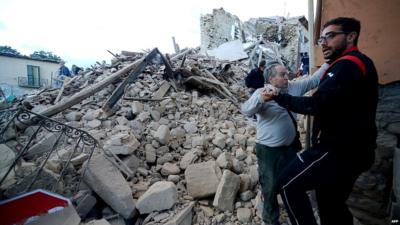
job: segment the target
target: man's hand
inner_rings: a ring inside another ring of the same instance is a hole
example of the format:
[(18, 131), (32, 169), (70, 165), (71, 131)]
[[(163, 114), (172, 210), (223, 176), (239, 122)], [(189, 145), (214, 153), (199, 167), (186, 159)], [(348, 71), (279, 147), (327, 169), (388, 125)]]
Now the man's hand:
[(262, 98), (264, 102), (270, 101), (272, 100), (274, 96), (278, 95), (279, 91), (279, 89), (269, 84), (266, 84), (264, 88), (261, 92), (261, 98)]

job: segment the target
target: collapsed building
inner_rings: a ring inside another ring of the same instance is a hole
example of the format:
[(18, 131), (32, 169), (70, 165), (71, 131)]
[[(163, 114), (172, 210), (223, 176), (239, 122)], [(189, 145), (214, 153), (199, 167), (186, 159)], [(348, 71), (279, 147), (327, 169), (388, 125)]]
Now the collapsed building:
[(277, 60), (285, 65), (290, 72), (295, 72), (299, 69), (300, 63), (300, 53), (308, 52), (309, 39), (307, 30), (308, 24), (304, 16), (291, 18), (287, 19), (283, 17), (257, 18), (253, 18), (245, 22), (240, 21), (238, 17), (226, 12), (222, 9), (214, 9), (212, 14), (208, 14), (201, 17), (201, 51), (206, 54), (208, 50), (214, 49), (227, 42), (238, 40), (242, 43), (251, 43), (247, 50), (252, 50), (250, 57), (250, 67), (253, 68), (257, 66), (259, 61), (263, 60)]
[[(0, 111), (0, 180), (0, 199), (6, 199), (39, 188), (56, 192), (72, 199), (76, 224), (240, 224), (261, 224), (261, 200), (258, 185), (258, 168), (254, 150), (255, 138), (255, 127), (252, 121), (241, 114), (239, 105), (249, 97), (242, 81), (254, 58), (276, 57), (284, 62), (279, 36), (275, 32), (280, 29), (273, 21), (261, 19), (258, 26), (241, 25), (233, 15), (227, 15), (238, 27), (239, 41), (251, 42), (250, 48), (244, 50), (247, 58), (240, 60), (221, 60), (200, 53), (205, 51), (198, 49), (185, 49), (171, 56), (161, 54), (157, 49), (143, 53), (125, 51), (115, 55), (110, 64), (99, 64), (68, 81), (59, 89), (45, 89), (14, 104), (13, 109)], [(387, 132), (396, 132), (394, 124), (399, 118), (387, 116), (391, 111), (399, 110), (398, 101), (389, 105), (387, 101), (380, 101), (377, 119), (381, 134), (378, 139), (377, 159), (372, 169), (361, 176), (356, 182), (352, 196), (349, 200), (356, 217), (365, 224), (385, 224), (387, 217), (385, 211), (391, 186), (388, 169), (392, 159), (391, 148), (396, 145), (396, 138)], [(391, 99), (398, 99), (398, 85), (393, 88), (382, 88), (380, 94)], [(216, 48), (227, 42), (238, 41), (227, 37), (225, 42), (203, 45)], [(300, 118), (299, 129), (304, 136), (305, 130), (304, 121)], [(284, 211), (280, 219), (283, 224), (288, 224)], [(221, 10), (215, 10), (219, 17), (226, 18)], [(258, 28), (261, 39), (252, 36)], [(254, 32), (250, 32), (246, 27), (252, 27)]]

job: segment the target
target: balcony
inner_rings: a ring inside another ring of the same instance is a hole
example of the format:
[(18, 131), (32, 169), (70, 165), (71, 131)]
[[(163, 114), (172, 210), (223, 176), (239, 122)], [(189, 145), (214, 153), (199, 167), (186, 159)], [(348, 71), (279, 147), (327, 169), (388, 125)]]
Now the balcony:
[(33, 80), (35, 79), (29, 79), (26, 77), (18, 77), (18, 85), (19, 87), (30, 88), (39, 88), (48, 86), (48, 79), (39, 79)]

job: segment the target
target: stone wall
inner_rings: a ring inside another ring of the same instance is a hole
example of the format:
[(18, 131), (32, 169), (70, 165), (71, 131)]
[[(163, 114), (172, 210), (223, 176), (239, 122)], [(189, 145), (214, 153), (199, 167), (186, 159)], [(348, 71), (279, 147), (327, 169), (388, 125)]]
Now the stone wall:
[(201, 36), (201, 49), (203, 53), (206, 50), (215, 48), (224, 43), (238, 39), (244, 42), (244, 35), (242, 29), (242, 23), (237, 16), (235, 16), (227, 12), (222, 8), (218, 9), (214, 9), (212, 14), (203, 15), (200, 20)]
[[(393, 183), (393, 174), (398, 174), (399, 170), (393, 173), (393, 165), (394, 153), (398, 152), (400, 132), (400, 82), (390, 84), (379, 87), (379, 99), (376, 119), (376, 123), (378, 128), (378, 133), (376, 155), (375, 163), (370, 170), (362, 174), (356, 182), (353, 192), (349, 198), (348, 203), (354, 216), (364, 225), (379, 225), (390, 224), (391, 204), (392, 200), (395, 207), (400, 202), (399, 193), (399, 188), (397, 185), (397, 191), (392, 191)], [(398, 198), (391, 198), (391, 194)], [(398, 161), (396, 165), (400, 165)]]

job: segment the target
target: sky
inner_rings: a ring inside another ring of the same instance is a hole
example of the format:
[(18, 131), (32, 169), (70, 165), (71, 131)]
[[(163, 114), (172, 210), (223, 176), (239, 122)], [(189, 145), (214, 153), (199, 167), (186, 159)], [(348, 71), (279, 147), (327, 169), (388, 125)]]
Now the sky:
[(59, 56), (66, 61), (67, 67), (73, 64), (86, 67), (104, 60), (108, 63), (112, 56), (107, 50), (119, 54), (122, 50), (131, 51), (140, 51), (157, 47), (163, 53), (174, 53), (172, 39), (173, 35), (180, 48), (200, 46), (200, 15), (211, 14), (213, 9), (222, 7), (226, 11), (237, 16), (243, 23), (251, 18), (278, 16), (290, 17), (303, 15), (307, 17), (308, 0), (248, 0), (242, 1), (234, 0), (131, 0), (6, 0), (0, 0), (0, 46), (6, 45), (18, 50), (21, 54), (29, 55), (35, 51), (49, 51)]

